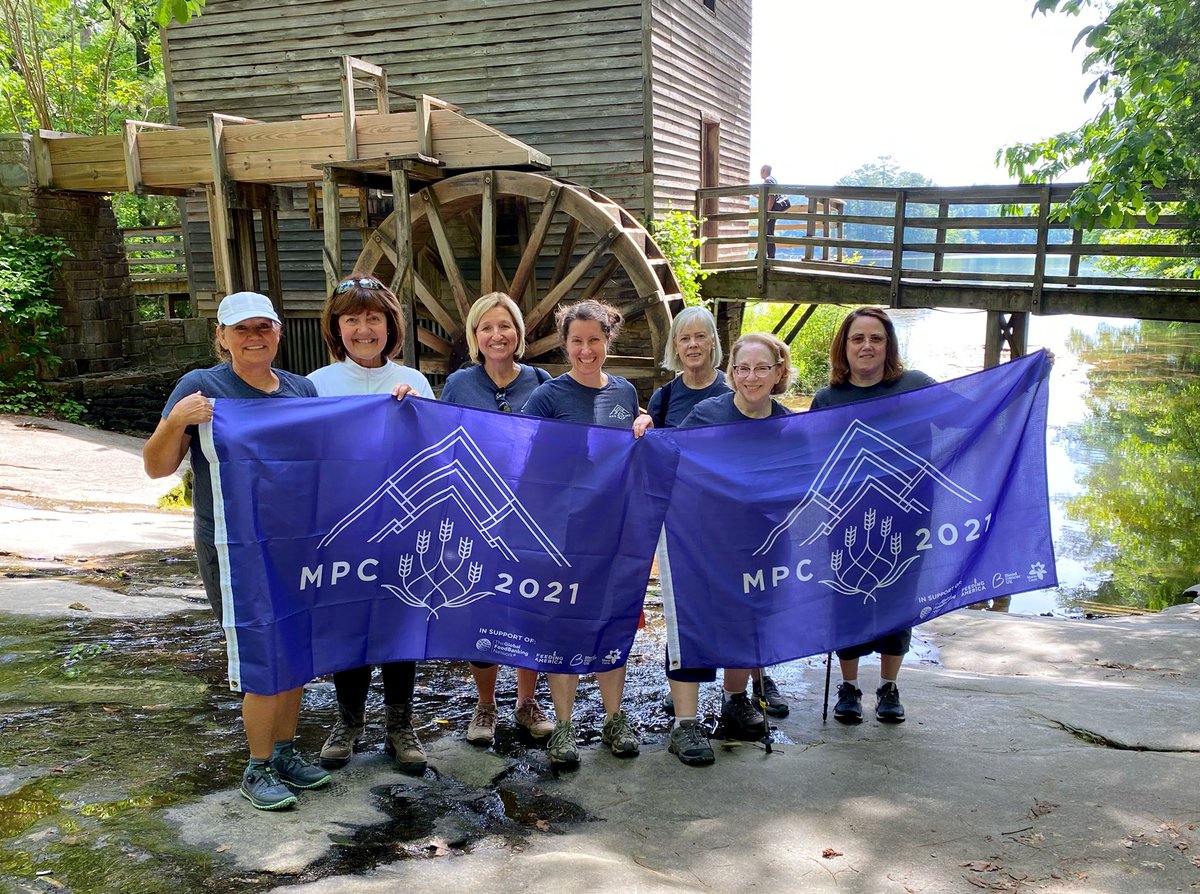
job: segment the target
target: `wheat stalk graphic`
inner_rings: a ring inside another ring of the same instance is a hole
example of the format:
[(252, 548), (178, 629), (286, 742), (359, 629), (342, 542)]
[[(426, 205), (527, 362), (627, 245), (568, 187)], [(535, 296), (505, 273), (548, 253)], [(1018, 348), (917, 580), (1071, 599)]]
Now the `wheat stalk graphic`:
[[(483, 564), (477, 561), (470, 561), (474, 541), (460, 536), (456, 548), (448, 546), (453, 538), (454, 522), (443, 518), (438, 529), (439, 545), (433, 558), (427, 559), (431, 549), (432, 531), (424, 529), (418, 533), (415, 544), (415, 555), (407, 552), (399, 561), (400, 585), (383, 584), (384, 588), (409, 606), (426, 609), (431, 617), (440, 617), (439, 612), (444, 609), (460, 608), (492, 595), (493, 591), (475, 589), (483, 577)], [(458, 576), (467, 565), (465, 584)]]
[(919, 556), (915, 555), (901, 561), (902, 537), (901, 533), (892, 533), (892, 516), (884, 518), (879, 527), (878, 548), (872, 544), (872, 533), (876, 525), (876, 512), (873, 508), (865, 511), (862, 524), (863, 542), (857, 553), (854, 548), (858, 540), (858, 526), (846, 528), (843, 537), (844, 548), (831, 552), (830, 563), (833, 579), (823, 579), (819, 582), (845, 595), (862, 595), (864, 604), (869, 600), (876, 601), (876, 592), (895, 583)]

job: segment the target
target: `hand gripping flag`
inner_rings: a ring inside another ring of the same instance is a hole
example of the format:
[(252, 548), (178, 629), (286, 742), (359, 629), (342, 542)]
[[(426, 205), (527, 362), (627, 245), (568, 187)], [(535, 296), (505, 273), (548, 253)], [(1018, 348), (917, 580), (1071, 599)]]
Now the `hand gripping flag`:
[(1045, 453), (1048, 361), (1043, 351), (993, 369), (912, 392), (792, 416), (665, 432), (651, 442), (665, 469), (678, 463), (659, 553), (669, 651), (675, 667), (758, 667), (863, 643), (970, 604), (1056, 585), (1048, 510)]
[(550, 672), (584, 673), (623, 665), (633, 640), (673, 471), (672, 457), (659, 458), (656, 479), (637, 458), (631, 432), (481, 411), (411, 397), (399, 402), (389, 396), (270, 401), (217, 400), (212, 425), (201, 428), (202, 444), (211, 464), (231, 688), (265, 695), (290, 689), (328, 672), (401, 659), (454, 658), (515, 665)]

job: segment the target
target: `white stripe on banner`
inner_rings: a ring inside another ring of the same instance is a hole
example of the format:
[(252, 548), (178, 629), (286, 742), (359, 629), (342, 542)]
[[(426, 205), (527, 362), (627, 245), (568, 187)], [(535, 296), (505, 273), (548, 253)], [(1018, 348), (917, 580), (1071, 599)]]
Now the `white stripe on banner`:
[(656, 551), (662, 595), (664, 617), (667, 636), (668, 656), (671, 670), (679, 669), (681, 665), (680, 659), (679, 636), (676, 613), (674, 587), (667, 544), (665, 524), (661, 530)]
[[(228, 546), (228, 536), (218, 455), (213, 438), (213, 426), (211, 421), (199, 426), (202, 450), (209, 463), (214, 515), (214, 539), (219, 561), (220, 581), (222, 605), (222, 625), (226, 641), (229, 685), (232, 691), (241, 691), (240, 653), (237, 636), (234, 596), (231, 581), (231, 567)], [(216, 399), (212, 401), (215, 413)]]

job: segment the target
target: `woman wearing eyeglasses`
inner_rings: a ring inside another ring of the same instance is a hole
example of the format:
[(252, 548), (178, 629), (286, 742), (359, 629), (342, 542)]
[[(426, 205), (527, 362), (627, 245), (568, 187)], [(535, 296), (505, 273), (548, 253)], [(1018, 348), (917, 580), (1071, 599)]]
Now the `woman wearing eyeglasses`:
[[(864, 307), (850, 312), (842, 322), (830, 347), (830, 385), (818, 391), (810, 405), (810, 409), (820, 409), (877, 397), (902, 393), (934, 384), (935, 380), (923, 372), (905, 369), (900, 357), (893, 321), (882, 308)], [(876, 652), (880, 654), (880, 686), (877, 690), (876, 717), (880, 722), (899, 723), (906, 719), (896, 683), (904, 656), (911, 646), (911, 628), (872, 641), (837, 650), (843, 682), (839, 684), (834, 719), (846, 724), (856, 724), (862, 721), (861, 691), (857, 679), (860, 658)]]
[[(544, 370), (516, 362), (525, 352), (525, 325), (520, 309), (507, 293), (493, 292), (478, 299), (470, 309), (465, 324), (467, 346), (475, 365), (452, 373), (443, 387), (441, 398), (444, 402), (507, 413), (520, 413), (537, 386), (551, 378)], [(468, 743), (486, 747), (494, 742), (498, 713), (495, 695), (499, 665), (471, 661), (470, 665), (478, 693), (478, 701), (466, 735)], [(554, 726), (535, 697), (537, 671), (518, 667), (516, 671), (517, 701), (514, 718), (534, 739), (543, 739), (553, 732)]]
[[(354, 276), (337, 284), (326, 302), (321, 315), (321, 332), (333, 362), (308, 375), (321, 397), (391, 393), (399, 398), (409, 393), (433, 399), (430, 383), (419, 370), (400, 364), (393, 359), (403, 346), (404, 328), (398, 299), (388, 288), (374, 278)], [(385, 723), (385, 751), (394, 758), (399, 770), (410, 775), (423, 775), (427, 764), (426, 754), (411, 721), (416, 665), (412, 660), (384, 663), (380, 668), (384, 689)], [(346, 766), (365, 727), (365, 707), (373, 668), (366, 666), (333, 673), (339, 715), (320, 753), (321, 764), (331, 769)]]
[[(732, 347), (727, 375), (734, 389), (701, 401), (683, 418), (678, 427), (682, 428), (787, 415), (789, 411), (772, 398), (787, 391), (792, 371), (788, 346), (773, 336), (762, 333), (750, 333), (740, 337)], [(681, 667), (667, 672), (677, 721), (667, 748), (687, 765), (704, 765), (713, 763), (714, 753), (698, 721), (699, 683), (715, 680), (715, 671)], [(725, 668), (723, 674), (722, 724), (728, 737), (755, 737), (766, 732), (766, 721), (746, 691), (752, 677), (757, 673), (756, 688), (761, 694), (768, 679), (760, 670)]]
[[(623, 378), (605, 373), (603, 369), (610, 345), (619, 333), (624, 318), (615, 308), (590, 299), (559, 308), (555, 321), (570, 363), (570, 371), (539, 386), (525, 405), (523, 412), (529, 415), (632, 430), (636, 439), (653, 426), (651, 417), (640, 410), (636, 388)], [(601, 738), (618, 757), (634, 757), (640, 752), (640, 744), (626, 714), (621, 710), (626, 670), (625, 665), (596, 675), (606, 715)], [(579, 758), (572, 718), (579, 674), (547, 674), (557, 721), (547, 749), (552, 766), (577, 767)]]

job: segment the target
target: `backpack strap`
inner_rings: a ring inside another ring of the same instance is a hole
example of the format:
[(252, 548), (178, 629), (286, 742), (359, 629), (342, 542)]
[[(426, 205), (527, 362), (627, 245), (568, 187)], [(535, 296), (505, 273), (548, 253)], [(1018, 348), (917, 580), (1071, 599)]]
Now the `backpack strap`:
[(665, 428), (669, 408), (672, 389), (678, 377), (674, 377), (662, 386), (661, 390), (661, 401), (658, 415), (654, 418), (654, 428)]

